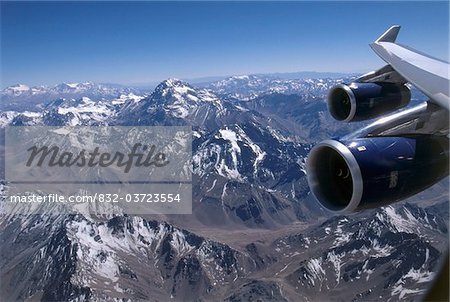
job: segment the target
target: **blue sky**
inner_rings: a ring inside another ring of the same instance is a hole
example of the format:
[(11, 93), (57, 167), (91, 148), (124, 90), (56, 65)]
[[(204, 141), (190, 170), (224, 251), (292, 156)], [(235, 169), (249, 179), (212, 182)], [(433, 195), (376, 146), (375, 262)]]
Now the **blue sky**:
[(90, 81), (129, 84), (156, 82), (169, 77), (185, 78), (252, 73), (308, 71), (352, 72), (364, 72), (380, 67), (383, 63), (367, 46), (392, 24), (403, 25), (398, 41), (448, 61), (449, 17), (449, 5), (447, 1), (439, 2), (355, 2), (308, 2), (295, 2), (1, 2), (1, 87), (17, 83), (32, 85), (51, 85), (63, 82)]

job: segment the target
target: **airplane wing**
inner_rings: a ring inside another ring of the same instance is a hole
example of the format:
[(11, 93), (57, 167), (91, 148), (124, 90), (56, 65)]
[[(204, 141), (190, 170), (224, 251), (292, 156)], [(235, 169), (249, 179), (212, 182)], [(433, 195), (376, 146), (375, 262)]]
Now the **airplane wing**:
[(405, 79), (419, 89), (433, 101), (444, 108), (450, 109), (450, 102), (449, 91), (450, 87), (449, 70), (449, 63), (422, 53), (406, 46), (395, 43), (398, 34), (401, 27), (397, 25), (390, 28), (373, 43), (370, 45), (377, 55), (390, 65), (393, 69)]
[[(449, 63), (443, 61), (396, 43), (400, 27), (394, 25), (369, 46), (388, 64), (378, 70), (362, 75), (352, 83), (335, 85), (328, 94), (328, 108), (330, 113), (336, 120), (346, 122), (361, 121), (379, 118), (365, 127), (339, 139), (327, 140), (319, 143), (309, 153), (306, 166), (308, 182), (312, 193), (324, 208), (336, 213), (346, 213), (385, 205), (402, 200), (422, 191), (449, 175)], [(431, 99), (425, 103), (403, 110), (398, 110), (407, 106), (412, 98), (408, 83), (414, 85)]]

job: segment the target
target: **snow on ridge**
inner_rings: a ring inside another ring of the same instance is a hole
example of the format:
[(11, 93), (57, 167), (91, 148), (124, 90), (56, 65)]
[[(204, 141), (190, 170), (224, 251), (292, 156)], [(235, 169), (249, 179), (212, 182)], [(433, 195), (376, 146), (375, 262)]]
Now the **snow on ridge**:
[(343, 255), (340, 254), (336, 255), (333, 250), (333, 252), (327, 254), (327, 260), (331, 262), (334, 268), (336, 276), (336, 284), (339, 284), (340, 280), (341, 273), (341, 269), (343, 265), (342, 262)]
[[(417, 294), (425, 291), (427, 288), (417, 288), (417, 284), (426, 283), (431, 281), (435, 278), (435, 273), (421, 268), (417, 270), (411, 267), (410, 271), (403, 276), (396, 282), (390, 296), (394, 296), (398, 295), (399, 299), (404, 299), (406, 295)], [(407, 283), (412, 282), (410, 286), (408, 286), (413, 288), (407, 288)]]
[(14, 85), (7, 88), (9, 88), (14, 91), (20, 92), (27, 91), (31, 88), (30, 87), (24, 84), (16, 84), (18, 85)]
[(6, 111), (0, 113), (0, 128), (3, 128), (10, 124), (13, 119), (18, 115), (18, 113), (14, 111)]
[(307, 262), (306, 267), (308, 270), (312, 275), (311, 281), (314, 286), (315, 286), (315, 282), (314, 279), (318, 280), (319, 281), (323, 281), (325, 277), (325, 271), (322, 267), (322, 260), (319, 258), (314, 258), (310, 260)]
[(143, 98), (144, 100), (145, 96), (139, 96), (135, 94), (132, 92), (131, 92), (127, 94), (122, 94), (117, 98), (112, 100), (111, 103), (114, 105), (118, 105), (123, 104), (128, 101), (134, 101), (132, 102), (136, 103), (140, 102)]
[(377, 213), (376, 216), (380, 221), (386, 222), (390, 224), (392, 228), (399, 232), (412, 233), (420, 233), (420, 224), (416, 218), (406, 209), (404, 209), (406, 215), (407, 215), (408, 219), (406, 219), (399, 214), (395, 209), (395, 208), (391, 206), (383, 207), (381, 211)]
[(229, 79), (247, 80), (250, 78), (248, 75), (236, 75), (238, 76), (233, 76)]
[(18, 84), (10, 86), (2, 90), (2, 94), (5, 95), (10, 95), (19, 96), (25, 93), (25, 94), (30, 92), (30, 87), (24, 84)]
[[(229, 149), (225, 152), (220, 141), (212, 143), (209, 148), (205, 148), (206, 144), (210, 144), (211, 141), (204, 142), (200, 152), (193, 155), (194, 173), (202, 176), (207, 171), (212, 168), (220, 175), (226, 178), (241, 181), (245, 178), (239, 170), (242, 163), (242, 148), (250, 149), (253, 155), (250, 158), (253, 164), (253, 175), (257, 174), (258, 168), (265, 158), (266, 158), (267, 154), (259, 145), (253, 142), (243, 129), (237, 126), (231, 128), (229, 127), (222, 128), (215, 134), (214, 139), (223, 140)], [(215, 158), (214, 162), (204, 159)]]
[(96, 102), (94, 102), (88, 97), (83, 96), (81, 99), (81, 103), (82, 102), (86, 104), (88, 103), (92, 104)]
[(254, 175), (258, 174), (257, 173), (257, 169), (259, 165), (264, 159), (266, 157), (267, 153), (261, 149), (258, 145), (251, 140), (243, 130), (240, 127), (238, 128), (239, 134), (245, 141), (247, 145), (251, 148), (253, 152), (256, 156), (255, 160), (253, 164), (254, 171)]
[(173, 231), (172, 235), (172, 239), (170, 243), (173, 248), (181, 255), (186, 254), (192, 251), (194, 248), (193, 246), (189, 245), (184, 234), (179, 230), (177, 229)]
[(105, 96), (112, 97), (119, 95), (121, 93), (128, 93), (135, 90), (134, 88), (111, 84), (103, 84), (86, 81), (84, 82), (60, 83), (53, 86), (45, 86), (43, 85), (30, 87), (24, 84), (18, 84), (4, 88), (1, 93), (12, 97), (22, 97), (24, 96), (29, 97), (42, 95), (51, 98), (59, 98), (63, 94), (72, 94), (80, 97), (82, 93), (103, 97)]
[(333, 243), (333, 246), (331, 247), (335, 247), (343, 245), (347, 243), (351, 240), (351, 236), (352, 234), (348, 232), (344, 232), (342, 228), (347, 222), (348, 224), (348, 219), (344, 217), (338, 221), (335, 232), (336, 237)]
[(66, 85), (72, 88), (77, 88), (79, 84), (80, 83), (66, 83)]
[(171, 87), (176, 85), (180, 83), (181, 83), (183, 82), (179, 79), (175, 78), (169, 78), (162, 82), (162, 83), (166, 85), (167, 86)]
[(182, 85), (184, 86), (177, 86), (173, 87), (173, 89), (176, 94), (181, 94), (179, 95), (185, 94), (189, 92), (193, 91), (193, 89), (186, 85)]
[(179, 105), (185, 103), (186, 101), (191, 103), (208, 102), (212, 103), (220, 109), (223, 109), (221, 103), (219, 99), (215, 94), (210, 91), (206, 89), (196, 89), (190, 86), (186, 83), (177, 79), (170, 78), (162, 82), (160, 85), (162, 88), (162, 96), (166, 96), (169, 94), (174, 97)]
[(220, 129), (219, 132), (221, 138), (230, 142), (231, 146), (231, 154), (233, 165), (230, 169), (225, 163), (225, 161), (223, 158), (218, 170), (219, 174), (225, 173), (224, 174), (235, 179), (242, 179), (242, 178), (238, 170), (238, 154), (240, 157), (241, 150), (237, 142), (239, 140), (237, 135), (234, 131), (227, 129)]
[[(183, 257), (188, 254), (198, 258), (208, 277), (217, 282), (222, 281), (229, 273), (225, 271), (226, 264), (221, 263), (219, 256), (229, 252), (238, 252), (219, 243), (201, 238), (196, 246), (190, 244), (187, 237), (189, 233), (183, 230), (163, 222), (159, 222), (155, 225), (137, 216), (126, 218), (117, 216), (106, 222), (100, 222), (81, 216), (81, 219), (70, 221), (67, 225), (68, 238), (76, 248), (76, 271), (71, 280), (82, 286), (93, 286), (101, 280), (109, 283), (120, 293), (121, 267), (127, 267), (127, 259), (123, 255), (129, 255), (133, 257), (141, 257), (145, 260), (149, 260), (156, 265), (160, 260), (165, 261), (157, 252), (168, 240), (172, 250), (177, 253), (177, 260), (186, 261)], [(236, 271), (235, 265), (231, 264)], [(114, 218), (119, 220), (113, 222)]]
[(100, 122), (104, 121), (113, 115), (114, 111), (106, 104), (102, 102), (96, 102), (87, 97), (83, 97), (77, 101), (72, 99), (70, 102), (63, 104), (57, 108), (57, 113), (62, 115), (66, 115), (70, 113), (74, 116), (70, 121), (68, 125), (74, 126), (79, 125), (81, 121), (87, 120)]
[(40, 117), (42, 114), (38, 112), (26, 111), (19, 113), (27, 117), (34, 118)]
[(240, 154), (241, 150), (238, 144), (237, 143), (238, 139), (237, 135), (234, 131), (227, 129), (220, 129), (219, 132), (222, 138), (229, 141), (231, 143), (233, 151), (234, 151)]

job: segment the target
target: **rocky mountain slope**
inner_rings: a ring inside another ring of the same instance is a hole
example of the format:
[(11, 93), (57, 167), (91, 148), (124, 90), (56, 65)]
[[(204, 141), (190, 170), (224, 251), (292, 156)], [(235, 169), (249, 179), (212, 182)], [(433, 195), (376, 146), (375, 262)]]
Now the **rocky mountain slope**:
[(291, 229), (281, 236), (250, 242), (234, 247), (163, 222), (125, 215), (94, 217), (84, 214), (62, 215), (11, 214), (2, 216), (0, 227), (1, 252), (0, 263), (2, 277), (1, 296), (9, 301), (32, 299), (47, 301), (122, 300), (166, 300), (170, 297), (173, 301), (208, 300), (246, 301), (256, 298), (271, 301), (320, 301), (325, 300), (344, 301), (364, 301), (368, 300), (393, 301), (417, 297), (424, 292), (436, 273), (448, 233), (447, 222), (429, 211), (411, 204), (398, 207), (388, 207), (373, 211), (368, 215), (337, 216), (320, 223), (312, 224), (305, 230)]

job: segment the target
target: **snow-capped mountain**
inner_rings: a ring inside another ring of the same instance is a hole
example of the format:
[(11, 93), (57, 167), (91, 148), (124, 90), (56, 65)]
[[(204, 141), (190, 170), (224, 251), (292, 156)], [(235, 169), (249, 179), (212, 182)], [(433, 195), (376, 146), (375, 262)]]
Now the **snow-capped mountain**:
[[(138, 125), (154, 125), (160, 123), (168, 125), (175, 123), (175, 124), (184, 123), (208, 124), (208, 118), (221, 118), (226, 111), (225, 104), (214, 94), (204, 89), (196, 89), (188, 84), (179, 80), (173, 79), (169, 79), (159, 84), (149, 96), (137, 102), (130, 102), (124, 105), (118, 112), (117, 123), (126, 124), (132, 122)], [(196, 116), (201, 115), (202, 121)]]
[(26, 125), (40, 125), (57, 126), (68, 125), (72, 126), (83, 125), (92, 125), (107, 124), (107, 122), (115, 113), (114, 105), (110, 102), (98, 101), (93, 101), (87, 97), (83, 97), (79, 99), (57, 99), (51, 102), (40, 111), (25, 111), (21, 112), (15, 111), (8, 111), (0, 112), (0, 128), (9, 125), (17, 126)]
[(43, 122), (47, 125), (67, 125), (74, 126), (81, 125), (104, 124), (114, 115), (114, 108), (111, 102), (97, 101), (98, 102), (93, 101), (87, 97), (83, 97), (77, 100), (67, 100), (59, 99), (52, 102), (45, 107), (43, 118)]
[(40, 90), (36, 87), (34, 91), (30, 89), (30, 87), (24, 84), (17, 84), (8, 87), (3, 90), (2, 93), (4, 95), (16, 96), (20, 96), (22, 94), (26, 94), (35, 92), (36, 93)]
[[(308, 235), (303, 235), (300, 240), (294, 241), (297, 246), (302, 245), (309, 248), (314, 245), (320, 247), (320, 252), (300, 261), (298, 267), (291, 267), (283, 272), (290, 285), (303, 292), (315, 293), (317, 297), (327, 298), (332, 291), (336, 300), (368, 301), (366, 300), (395, 301), (403, 299), (411, 300), (427, 290), (427, 283), (433, 279), (440, 264), (441, 251), (445, 250), (446, 241), (438, 243), (436, 238), (443, 238), (448, 235), (447, 223), (441, 218), (430, 213), (426, 210), (407, 203), (404, 207), (386, 207), (373, 212), (368, 217), (356, 219), (352, 217), (335, 217), (325, 222)], [(277, 242), (277, 246), (282, 249), (290, 245), (289, 241), (285, 238)], [(350, 293), (345, 292), (350, 285), (355, 290)]]
[(83, 300), (133, 300), (164, 299), (171, 297), (176, 300), (189, 300), (215, 294), (224, 286), (231, 285), (233, 281), (251, 272), (255, 268), (248, 256), (223, 244), (196, 235), (163, 222), (151, 221), (139, 217), (119, 216), (97, 219), (80, 215), (30, 214), (3, 217), (0, 225), (2, 245), (1, 254), (2, 280), (11, 280), (2, 284), (1, 291), (2, 299), (11, 300), (38, 299), (45, 301)]

